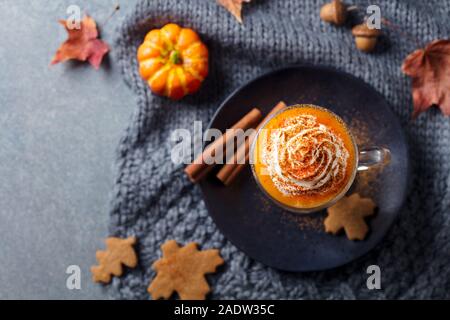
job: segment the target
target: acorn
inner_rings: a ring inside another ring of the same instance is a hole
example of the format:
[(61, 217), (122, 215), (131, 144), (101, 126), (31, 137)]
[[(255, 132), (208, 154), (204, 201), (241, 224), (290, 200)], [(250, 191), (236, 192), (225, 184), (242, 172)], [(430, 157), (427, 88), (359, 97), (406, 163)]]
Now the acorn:
[(320, 11), (320, 17), (323, 21), (335, 24), (336, 25), (341, 25), (345, 23), (347, 16), (347, 9), (345, 4), (340, 0), (332, 0), (332, 1), (322, 6), (321, 10)]
[(381, 34), (380, 30), (376, 29), (369, 29), (366, 23), (362, 23), (364, 24), (357, 25), (352, 29), (352, 33), (355, 38), (356, 47), (361, 51), (365, 52), (369, 52), (373, 51), (376, 45), (378, 38)]

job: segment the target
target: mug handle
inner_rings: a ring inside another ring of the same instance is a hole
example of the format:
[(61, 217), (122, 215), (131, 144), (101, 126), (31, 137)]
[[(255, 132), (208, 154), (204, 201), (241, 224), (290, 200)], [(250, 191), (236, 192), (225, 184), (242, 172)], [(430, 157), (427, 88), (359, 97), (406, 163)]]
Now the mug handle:
[(391, 159), (391, 154), (388, 148), (381, 147), (372, 146), (368, 147), (362, 148), (359, 151), (359, 157), (357, 171), (364, 171), (376, 165), (389, 163)]

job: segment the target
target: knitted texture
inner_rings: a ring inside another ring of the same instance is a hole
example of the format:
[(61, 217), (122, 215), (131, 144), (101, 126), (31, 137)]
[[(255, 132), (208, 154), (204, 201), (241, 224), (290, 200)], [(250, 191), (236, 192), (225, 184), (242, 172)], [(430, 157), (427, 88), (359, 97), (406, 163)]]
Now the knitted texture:
[[(118, 151), (118, 173), (112, 203), (110, 233), (122, 237), (133, 235), (139, 238), (138, 253), (141, 265), (113, 282), (119, 299), (148, 299), (147, 286), (155, 275), (150, 265), (160, 257), (160, 245), (170, 238), (184, 244), (192, 240), (200, 243), (202, 248), (219, 248), (226, 265), (220, 272), (209, 277), (212, 290), (211, 298), (230, 299), (369, 298), (450, 298), (450, 121), (437, 110), (431, 110), (411, 121), (412, 106), (410, 81), (399, 69), (405, 56), (417, 48), (417, 44), (396, 32), (388, 31), (374, 54), (368, 55), (356, 50), (349, 26), (338, 28), (319, 20), (319, 11), (325, 0), (256, 0), (244, 6), (244, 26), (240, 24), (214, 0), (152, 0), (140, 2), (121, 27), (116, 45), (125, 80), (137, 96), (137, 106)], [(208, 215), (198, 187), (190, 183), (185, 176), (182, 165), (175, 165), (170, 159), (170, 133), (177, 128), (193, 129), (193, 120), (202, 120), (206, 125), (223, 99), (239, 86), (264, 72), (287, 65), (302, 63), (330, 65), (359, 77), (382, 93), (400, 119), (411, 143), (412, 178), (409, 196), (395, 223), (381, 244), (364, 257), (342, 267), (328, 271), (304, 273), (286, 273), (269, 268), (251, 259), (225, 239)], [(210, 75), (199, 93), (176, 103), (154, 96), (140, 78), (136, 58), (137, 49), (147, 31), (171, 22), (197, 30), (209, 47), (211, 60)], [(384, 17), (394, 22), (402, 29), (425, 43), (449, 35), (450, 1), (378, 1)], [(368, 290), (366, 268), (372, 264), (380, 265), (382, 290)], [(361, 1), (351, 1), (364, 9), (369, 3)]]

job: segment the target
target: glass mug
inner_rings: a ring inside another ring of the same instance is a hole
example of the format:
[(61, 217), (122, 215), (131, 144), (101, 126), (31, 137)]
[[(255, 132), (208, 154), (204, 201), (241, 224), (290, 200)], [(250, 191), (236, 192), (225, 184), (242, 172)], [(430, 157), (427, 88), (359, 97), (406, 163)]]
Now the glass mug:
[(388, 149), (381, 147), (370, 147), (359, 150), (352, 134), (342, 119), (331, 111), (325, 108), (308, 104), (288, 106), (265, 121), (257, 132), (250, 149), (250, 160), (253, 175), (259, 187), (274, 203), (287, 210), (299, 213), (309, 213), (330, 207), (345, 195), (353, 183), (356, 176), (357, 171), (367, 170), (376, 164), (387, 163), (390, 159), (390, 153)]

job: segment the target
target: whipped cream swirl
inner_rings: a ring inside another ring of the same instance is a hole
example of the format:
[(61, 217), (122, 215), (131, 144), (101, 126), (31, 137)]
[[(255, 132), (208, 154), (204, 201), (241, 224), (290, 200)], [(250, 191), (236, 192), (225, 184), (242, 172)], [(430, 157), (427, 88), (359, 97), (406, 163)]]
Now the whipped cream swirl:
[(349, 154), (342, 140), (326, 126), (317, 122), (316, 117), (311, 115), (299, 115), (283, 121), (283, 127), (270, 130), (263, 144), (262, 158), (275, 185), (285, 195), (297, 195), (309, 192), (326, 193), (344, 180)]

